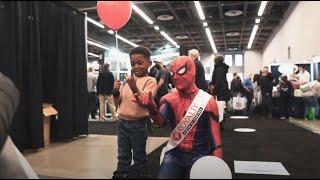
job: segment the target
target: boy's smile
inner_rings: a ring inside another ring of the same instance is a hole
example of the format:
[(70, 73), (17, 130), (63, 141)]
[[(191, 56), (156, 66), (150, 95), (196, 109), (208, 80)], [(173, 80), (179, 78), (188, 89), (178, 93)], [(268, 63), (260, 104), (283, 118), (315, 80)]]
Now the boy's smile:
[(134, 54), (130, 56), (131, 67), (134, 74), (138, 77), (143, 77), (147, 75), (148, 73), (148, 69), (151, 65), (151, 61), (148, 59), (143, 56), (145, 55), (139, 54)]

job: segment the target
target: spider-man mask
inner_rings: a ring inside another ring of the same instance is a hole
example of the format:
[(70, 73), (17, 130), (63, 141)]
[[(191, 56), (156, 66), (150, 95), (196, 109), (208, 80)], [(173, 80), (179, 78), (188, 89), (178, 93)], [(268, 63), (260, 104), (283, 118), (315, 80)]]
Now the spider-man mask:
[(171, 64), (171, 69), (170, 73), (173, 81), (175, 85), (177, 90), (182, 91), (184, 91), (188, 89), (195, 81), (195, 76), (196, 70), (194, 62), (188, 57), (186, 56), (178, 56)]

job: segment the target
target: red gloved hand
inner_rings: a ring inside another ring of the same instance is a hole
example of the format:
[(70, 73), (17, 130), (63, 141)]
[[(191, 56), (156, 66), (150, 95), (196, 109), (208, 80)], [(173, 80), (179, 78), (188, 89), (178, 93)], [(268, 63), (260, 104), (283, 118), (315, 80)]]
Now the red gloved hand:
[(136, 93), (134, 96), (136, 100), (131, 100), (136, 103), (137, 103), (142, 106), (148, 108), (149, 112), (152, 113), (152, 114), (157, 112), (158, 111), (157, 106), (153, 100), (152, 92), (150, 90), (149, 93), (150, 94), (144, 93), (140, 96), (139, 97)]
[(222, 147), (215, 149), (212, 154), (214, 156), (218, 157), (222, 159), (223, 155), (222, 151), (223, 153)]

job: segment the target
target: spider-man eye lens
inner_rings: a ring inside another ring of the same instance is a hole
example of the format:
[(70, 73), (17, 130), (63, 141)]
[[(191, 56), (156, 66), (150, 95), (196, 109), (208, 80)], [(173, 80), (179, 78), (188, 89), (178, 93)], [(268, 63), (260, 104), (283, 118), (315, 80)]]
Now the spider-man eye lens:
[(178, 74), (181, 75), (185, 73), (186, 69), (186, 67), (184, 67), (178, 71)]
[(170, 71), (170, 75), (173, 76), (174, 74), (174, 72)]

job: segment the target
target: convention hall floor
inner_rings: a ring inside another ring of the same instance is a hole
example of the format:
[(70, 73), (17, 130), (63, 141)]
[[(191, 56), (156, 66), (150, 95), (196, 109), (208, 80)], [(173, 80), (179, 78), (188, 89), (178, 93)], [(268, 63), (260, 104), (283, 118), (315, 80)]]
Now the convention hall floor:
[[(320, 121), (287, 120), (271, 119), (263, 119), (258, 116), (251, 116), (250, 119), (228, 119), (225, 129), (221, 132), (224, 151), (224, 160), (228, 165), (232, 172), (233, 179), (256, 178), (320, 178), (320, 169), (319, 165), (320, 159)], [(65, 142), (54, 142), (45, 148), (34, 152), (25, 152), (24, 155), (40, 178), (46, 179), (55, 178), (89, 178), (108, 179), (112, 177), (112, 172), (115, 170), (117, 161), (117, 152), (116, 123), (105, 123), (90, 121), (89, 126), (90, 135)], [(249, 161), (281, 162), (291, 176), (283, 176), (251, 174), (239, 174), (234, 172), (234, 160)], [(156, 128), (154, 133), (150, 133), (150, 136), (147, 142), (148, 164), (150, 171), (155, 178), (159, 164), (159, 158), (162, 147), (164, 146), (170, 131), (168, 127), (163, 128)], [(243, 127), (256, 129), (255, 133), (239, 133), (234, 131), (235, 128), (245, 128)], [(134, 178), (134, 165), (131, 167), (130, 178)]]

